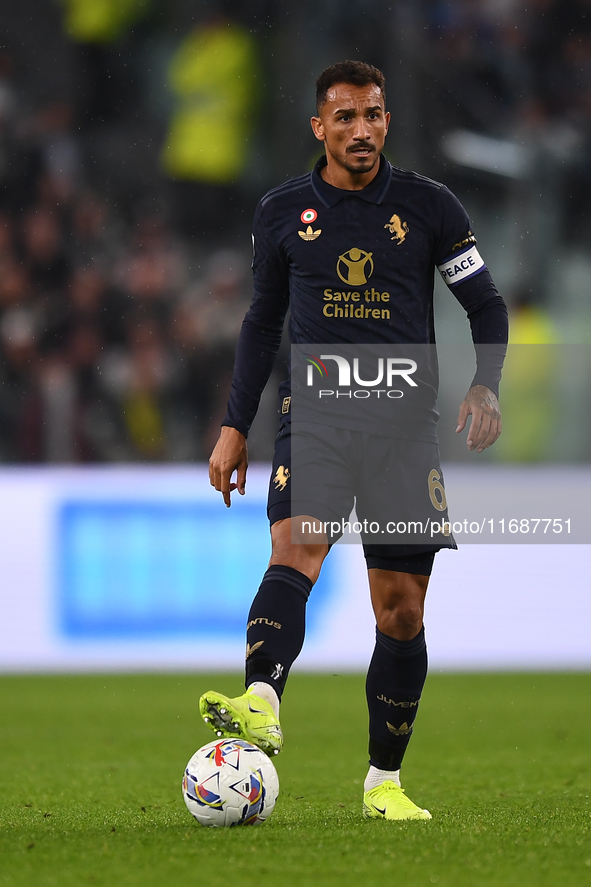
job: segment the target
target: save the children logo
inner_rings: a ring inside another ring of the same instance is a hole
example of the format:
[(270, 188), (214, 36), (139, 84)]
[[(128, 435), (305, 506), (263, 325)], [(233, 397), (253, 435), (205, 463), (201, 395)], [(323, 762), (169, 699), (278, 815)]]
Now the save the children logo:
[(354, 247), (338, 257), (336, 269), (339, 278), (345, 283), (352, 286), (359, 286), (364, 285), (373, 273), (374, 267), (373, 254), (365, 251), (359, 248)]

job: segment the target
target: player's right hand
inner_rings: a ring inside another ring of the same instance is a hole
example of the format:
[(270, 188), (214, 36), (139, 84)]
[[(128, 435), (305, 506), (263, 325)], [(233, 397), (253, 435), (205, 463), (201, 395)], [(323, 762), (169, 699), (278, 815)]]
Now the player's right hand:
[[(234, 427), (222, 426), (220, 436), (209, 460), (209, 472), (210, 484), (222, 494), (226, 508), (231, 506), (231, 492), (238, 490), (241, 496), (245, 494), (245, 486), (248, 463), (248, 454), (246, 437)], [(235, 470), (236, 474), (236, 482), (230, 481)]]

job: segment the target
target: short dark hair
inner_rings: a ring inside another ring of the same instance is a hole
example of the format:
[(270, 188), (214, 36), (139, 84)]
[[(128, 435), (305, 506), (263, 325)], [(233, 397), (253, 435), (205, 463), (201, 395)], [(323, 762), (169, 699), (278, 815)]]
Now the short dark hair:
[(385, 103), (386, 99), (385, 90), (385, 78), (383, 74), (378, 68), (360, 61), (346, 60), (330, 67), (323, 71), (317, 79), (316, 88), (316, 103), (318, 112), (326, 101), (328, 90), (336, 84), (345, 83), (360, 86), (374, 84), (380, 88)]

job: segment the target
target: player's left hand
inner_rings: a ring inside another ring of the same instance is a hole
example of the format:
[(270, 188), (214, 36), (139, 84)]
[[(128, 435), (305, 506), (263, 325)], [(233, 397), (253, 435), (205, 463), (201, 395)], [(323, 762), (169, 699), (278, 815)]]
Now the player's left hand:
[(468, 449), (480, 452), (489, 447), (496, 441), (500, 434), (502, 428), (501, 417), (498, 400), (493, 391), (482, 385), (476, 385), (470, 389), (460, 407), (456, 433), (460, 433), (465, 427), (469, 415), (471, 420), (467, 441)]

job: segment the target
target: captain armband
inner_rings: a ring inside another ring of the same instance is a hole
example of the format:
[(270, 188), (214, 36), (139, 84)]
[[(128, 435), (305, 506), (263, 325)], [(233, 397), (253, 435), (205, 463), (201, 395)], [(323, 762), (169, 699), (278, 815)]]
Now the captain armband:
[(473, 245), (437, 266), (440, 273), (443, 279), (448, 286), (452, 286), (478, 274), (486, 268), (485, 264), (476, 247)]

